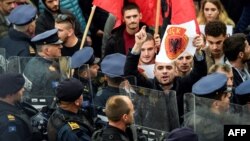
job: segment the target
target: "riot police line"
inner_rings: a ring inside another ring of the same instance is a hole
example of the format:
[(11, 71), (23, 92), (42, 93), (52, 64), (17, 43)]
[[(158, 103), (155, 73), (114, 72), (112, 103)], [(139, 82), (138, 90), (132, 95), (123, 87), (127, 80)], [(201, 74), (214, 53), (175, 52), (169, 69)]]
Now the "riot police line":
[[(130, 84), (126, 81), (121, 82), (118, 89), (119, 94), (128, 95), (131, 99), (135, 108), (134, 122), (135, 132), (136, 130), (135, 140), (164, 140), (170, 131), (181, 126), (179, 122), (179, 116), (177, 111), (176, 95), (175, 91), (164, 92), (140, 87), (136, 86), (136, 79), (132, 77), (122, 78), (124, 80), (130, 80)], [(65, 66), (65, 60), (70, 62), (68, 58), (60, 59), (55, 59), (56, 63), (52, 62), (50, 71), (60, 70), (58, 75), (53, 75), (53, 80), (49, 80), (44, 83), (44, 76), (40, 81), (34, 80), (39, 82), (39, 84), (43, 84), (43, 87), (40, 87), (36, 90), (32, 90), (33, 84), (31, 79), (30, 81), (30, 76), (25, 74), (26, 65), (30, 62), (31, 59), (39, 59), (41, 58), (17, 57), (12, 57), (5, 61), (1, 60), (1, 65), (2, 73), (7, 72), (16, 72), (24, 74), (26, 81), (25, 87), (27, 88), (24, 96), (22, 105), (29, 115), (32, 126), (42, 134), (43, 140), (47, 140), (47, 123), (50, 116), (56, 108), (55, 89), (58, 83), (66, 77), (70, 76), (71, 70)], [(184, 106), (185, 111), (184, 118), (184, 125), (193, 128), (196, 133), (203, 134), (205, 130), (214, 131), (208, 137), (217, 135), (219, 141), (223, 134), (223, 124), (249, 124), (248, 119), (250, 114), (249, 114), (247, 106), (242, 106), (231, 104), (226, 105), (219, 116), (214, 114), (209, 110), (212, 100), (204, 98), (198, 98), (191, 94), (185, 94), (185, 99)], [(104, 75), (100, 72), (98, 76), (94, 81), (92, 78), (86, 78), (89, 87), (84, 88), (86, 93), (83, 108), (84, 112), (90, 112), (93, 119), (95, 118), (96, 123), (95, 127), (98, 129), (104, 127), (106, 123), (101, 121), (98, 117), (103, 116), (103, 111), (104, 107), (95, 104), (95, 98), (96, 96), (93, 92), (92, 83), (97, 83), (97, 90), (105, 89), (107, 87), (107, 83), (104, 79)], [(29, 67), (29, 72), (36, 71), (40, 68), (34, 64)], [(199, 120), (207, 122), (197, 122), (199, 118), (204, 120)], [(86, 70), (88, 70), (88, 66), (86, 65)], [(215, 126), (218, 130), (214, 130)], [(200, 139), (203, 140), (210, 140), (208, 139)], [(49, 82), (49, 85), (45, 85)], [(207, 120), (209, 116), (209, 121)]]

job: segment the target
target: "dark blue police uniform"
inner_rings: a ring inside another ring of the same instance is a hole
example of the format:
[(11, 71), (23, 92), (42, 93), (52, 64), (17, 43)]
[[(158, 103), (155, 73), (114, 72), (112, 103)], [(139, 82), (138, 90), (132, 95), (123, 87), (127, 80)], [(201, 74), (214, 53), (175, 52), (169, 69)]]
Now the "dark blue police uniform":
[[(56, 110), (51, 116), (48, 123), (48, 137), (50, 141), (90, 141), (93, 130), (93, 128), (91, 124), (93, 122), (89, 119), (88, 119), (86, 114), (80, 110), (80, 106), (77, 113), (72, 112), (72, 111), (64, 109), (60, 107), (56, 109)], [(57, 92), (56, 97), (58, 98), (59, 102), (64, 102), (73, 103), (81, 96), (83, 91), (83, 87), (82, 83), (78, 80), (74, 78), (70, 78), (72, 79), (66, 79), (59, 84), (57, 88)]]
[(75, 70), (74, 73), (73, 77), (79, 79), (82, 83), (84, 87), (83, 95), (84, 97), (84, 107), (88, 107), (92, 102), (93, 97), (95, 97), (95, 95), (93, 95), (97, 92), (97, 88), (98, 86), (90, 77), (86, 78), (80, 76), (80, 73), (84, 71), (88, 71), (90, 65), (96, 64), (99, 63), (100, 59), (95, 57), (94, 55), (94, 51), (92, 47), (84, 47), (84, 48), (74, 53), (71, 58), (71, 63), (70, 67)]
[[(31, 42), (31, 35), (28, 35), (24, 32), (19, 31), (13, 28), (10, 28), (8, 34), (3, 37), (0, 41), (0, 47), (6, 49), (6, 58), (8, 58), (11, 56), (30, 56), (30, 48), (34, 48), (31, 50), (35, 49), (35, 45)], [(37, 11), (35, 7), (31, 5), (21, 5), (12, 10), (11, 12), (9, 16), (8, 15), (8, 20), (14, 25), (19, 26), (23, 26), (28, 25), (35, 20)]]
[[(24, 74), (27, 79), (32, 83), (32, 89), (28, 92), (30, 96), (34, 95), (39, 96), (47, 95), (48, 96), (54, 96), (55, 94), (55, 88), (54, 86), (60, 81), (61, 77), (60, 69), (59, 68), (59, 64), (56, 58), (48, 58), (48, 59), (41, 57), (38, 54), (37, 56), (31, 59), (26, 65), (24, 70)], [(58, 30), (57, 29), (54, 29), (47, 31), (38, 35), (33, 38), (32, 39), (32, 43), (33, 42), (37, 45), (58, 44), (60, 44), (63, 42), (59, 40), (59, 39), (57, 35)]]
[(3, 141), (32, 141), (32, 129), (29, 120), (28, 116), (21, 110), (16, 106), (9, 103), (4, 100), (5, 99), (7, 95), (13, 95), (13, 94), (17, 95), (20, 93), (16, 93), (23, 88), (25, 81), (22, 75), (20, 74), (1, 74), (0, 77), (0, 97), (4, 99), (0, 101), (0, 140)]
[[(206, 76), (202, 78), (194, 84), (192, 88), (192, 93), (198, 98), (195, 98), (195, 110), (191, 111), (191, 112), (186, 114), (184, 119), (184, 126), (190, 127), (191, 128), (195, 128), (200, 140), (205, 141), (212, 141), (210, 140), (222, 141), (223, 139), (223, 133), (224, 125), (227, 124), (239, 124), (237, 119), (239, 118), (228, 111), (219, 110), (219, 111), (214, 112), (214, 108), (215, 109), (213, 105), (215, 105), (213, 102), (222, 100), (218, 97), (224, 97), (225, 93), (228, 93), (227, 84), (227, 77), (225, 74), (219, 73), (213, 73), (211, 74)], [(218, 103), (217, 105), (217, 109), (221, 109), (221, 106), (220, 108)]]
[(27, 116), (14, 106), (4, 102), (0, 101), (0, 140), (3, 141), (31, 141), (32, 139), (32, 129), (30, 124), (29, 119)]
[(48, 126), (49, 135), (49, 139), (52, 141), (56, 140), (61, 141), (90, 141), (91, 136), (93, 131), (93, 129), (90, 123), (84, 114), (80, 112), (76, 114), (68, 111), (66, 111), (60, 108), (58, 108), (52, 115), (50, 118)]
[[(115, 54), (111, 54), (104, 57), (101, 63), (101, 69), (102, 73), (103, 73), (111, 79), (116, 79), (120, 77), (121, 79), (119, 80), (123, 81), (122, 76), (124, 76), (124, 69), (126, 58), (126, 56), (122, 54), (118, 53), (113, 53)], [(107, 101), (109, 97), (120, 94), (119, 85), (122, 82), (118, 82), (117, 87), (111, 86), (108, 83), (108, 86), (106, 87), (101, 88), (97, 93), (95, 99), (94, 97), (94, 101), (95, 105), (103, 107), (105, 107), (106, 101)]]

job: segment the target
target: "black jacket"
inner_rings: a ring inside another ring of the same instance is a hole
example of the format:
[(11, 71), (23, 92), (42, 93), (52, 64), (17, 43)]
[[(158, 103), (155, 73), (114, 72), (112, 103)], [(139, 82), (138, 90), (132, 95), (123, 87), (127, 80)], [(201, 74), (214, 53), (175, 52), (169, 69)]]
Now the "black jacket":
[(50, 141), (54, 141), (58, 140), (63, 141), (90, 141), (93, 130), (93, 128), (91, 124), (90, 123), (89, 119), (86, 118), (85, 114), (80, 111), (80, 112), (76, 114), (69, 111), (64, 110), (60, 108), (58, 108), (51, 116), (48, 123), (48, 137)]
[[(43, 14), (42, 12), (36, 20), (36, 26), (35, 33), (36, 35), (44, 32), (48, 30), (56, 28), (55, 27), (55, 20), (53, 14), (46, 8), (45, 7)], [(79, 22), (74, 16), (73, 13), (68, 10), (64, 9), (60, 9), (58, 12), (58, 14), (63, 14), (63, 13), (71, 15), (73, 17), (74, 17), (75, 25), (75, 33), (78, 38), (81, 38), (82, 37), (82, 33), (80, 29), (80, 24)]]
[[(124, 25), (123, 23), (122, 25), (112, 30), (112, 33), (107, 42), (105, 48), (104, 56), (115, 53), (120, 53), (126, 55), (125, 46), (125, 42), (123, 37), (123, 33), (126, 27), (125, 23)], [(144, 23), (140, 23), (140, 28), (145, 25)], [(150, 32), (148, 28), (147, 27), (147, 32)]]
[(5, 48), (6, 52), (6, 58), (9, 58), (11, 56), (30, 56), (30, 52), (29, 47), (35, 48), (35, 46), (31, 41), (31, 37), (30, 37), (27, 35), (12, 28), (10, 28), (8, 34), (1, 39), (0, 42), (0, 46), (1, 48)]
[(133, 136), (131, 130), (128, 130), (131, 128), (127, 128), (126, 132), (123, 131), (113, 126), (110, 125), (109, 124), (107, 128), (103, 130), (102, 137), (102, 141), (133, 141)]
[(0, 101), (0, 140), (3, 141), (32, 141), (32, 130), (28, 116), (15, 106), (9, 104), (4, 102)]
[[(173, 81), (173, 87), (170, 89), (176, 91), (177, 100), (179, 116), (182, 116), (183, 114), (183, 96), (184, 94), (192, 91), (192, 85), (202, 77), (206, 75), (207, 75), (207, 67), (205, 58), (205, 56), (203, 60), (199, 61), (196, 60), (196, 57), (194, 57), (194, 65), (192, 70), (189, 75), (182, 77), (175, 77)], [(127, 57), (124, 70), (126, 76), (127, 75), (134, 75), (137, 79), (137, 85), (139, 86), (158, 90), (163, 91), (162, 86), (161, 88), (160, 84), (156, 78), (152, 79), (148, 79), (146, 78), (141, 74), (139, 72), (137, 68), (140, 55), (134, 55), (130, 53), (129, 53)]]

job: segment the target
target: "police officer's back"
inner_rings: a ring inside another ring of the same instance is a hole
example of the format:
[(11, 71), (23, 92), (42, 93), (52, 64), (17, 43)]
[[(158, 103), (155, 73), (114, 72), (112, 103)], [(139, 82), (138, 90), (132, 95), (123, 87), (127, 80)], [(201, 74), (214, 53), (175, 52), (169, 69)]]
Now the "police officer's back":
[(58, 141), (56, 140), (65, 141), (89, 141), (91, 137), (93, 129), (90, 122), (86, 117), (85, 115), (80, 109), (82, 105), (83, 99), (82, 93), (83, 91), (83, 87), (82, 83), (78, 80), (74, 78), (70, 78), (72, 79), (66, 79), (59, 84), (57, 88), (57, 92), (56, 97), (58, 98), (59, 102), (59, 106), (57, 109), (51, 116), (48, 123), (48, 137), (50, 141)]
[(24, 88), (25, 80), (21, 74), (1, 74), (0, 77), (0, 140), (3, 141), (31, 141), (32, 139), (32, 131), (31, 126), (29, 122), (28, 116), (21, 111), (15, 104), (20, 102), (24, 91)]
[(98, 106), (105, 107), (106, 102), (110, 96), (117, 95), (121, 92), (120, 91), (119, 87), (122, 82), (124, 82), (123, 75), (124, 77), (124, 69), (126, 58), (126, 56), (122, 54), (118, 53), (113, 53), (115, 54), (111, 54), (104, 57), (101, 63), (101, 72), (105, 74), (105, 78), (107, 82), (107, 87), (100, 89), (99, 90), (96, 95), (94, 99), (94, 103)]

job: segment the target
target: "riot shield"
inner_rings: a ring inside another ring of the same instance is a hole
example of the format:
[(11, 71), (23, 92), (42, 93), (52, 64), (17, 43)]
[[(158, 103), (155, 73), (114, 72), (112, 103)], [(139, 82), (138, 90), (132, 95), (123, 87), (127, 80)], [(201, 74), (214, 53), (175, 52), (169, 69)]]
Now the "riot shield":
[(14, 56), (9, 58), (9, 61), (7, 67), (8, 72), (11, 72), (22, 73), (25, 79), (25, 87), (24, 100), (37, 108), (43, 107), (43, 106), (52, 104), (54, 100), (52, 99), (55, 97), (56, 87), (60, 81), (64, 79), (65, 78), (65, 74), (61, 71), (60, 64), (60, 59), (58, 58), (53, 58), (47, 59), (39, 57), (20, 57)]
[(223, 141), (224, 139), (224, 125), (249, 125), (249, 117), (245, 112), (244, 114), (244, 110), (243, 106), (229, 103), (230, 102), (223, 102), (220, 100), (211, 99), (202, 97), (195, 96), (195, 95), (190, 93), (186, 93), (184, 96), (184, 126), (189, 127), (194, 129), (194, 131), (198, 134), (199, 140), (200, 141)]
[(138, 138), (140, 138), (148, 140), (162, 140), (166, 135), (171, 130), (179, 127), (179, 119), (177, 106), (176, 93), (175, 91), (168, 91), (164, 92), (146, 88), (135, 86), (131, 85), (133, 86), (130, 86), (130, 92), (125, 91), (125, 93), (122, 89), (121, 93), (128, 95), (131, 99), (134, 105), (135, 112), (134, 117), (134, 122), (137, 129)]
[(6, 59), (5, 52), (5, 48), (0, 48), (0, 74), (4, 73), (6, 70)]
[(250, 104), (247, 104), (242, 106), (243, 108), (241, 117), (242, 115), (243, 118), (241, 119), (246, 119), (249, 121), (244, 121), (246, 122), (250, 122), (249, 119), (250, 119)]
[(81, 81), (84, 87), (83, 89), (84, 93), (83, 91), (83, 97), (84, 101), (83, 103), (83, 107), (88, 107), (92, 101), (93, 97), (93, 89), (91, 75), (92, 75), (90, 71), (89, 66), (88, 64), (83, 64), (80, 68), (72, 69), (71, 72), (71, 76), (75, 78), (76, 78)]
[(130, 90), (128, 86), (129, 86), (132, 84), (136, 84), (136, 78), (133, 76), (121, 77), (123, 76), (114, 76), (106, 75), (101, 72), (98, 72), (98, 76), (93, 79), (93, 84), (95, 84), (96, 88), (97, 91), (94, 94), (94, 99), (93, 104), (94, 106), (97, 110), (97, 114), (102, 115), (104, 115), (103, 110), (101, 110), (105, 108), (106, 101), (107, 101), (109, 97), (120, 94), (120, 89), (121, 85), (125, 86), (125, 83), (127, 87), (123, 87), (126, 88), (122, 90), (127, 91), (129, 91)]

